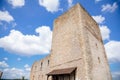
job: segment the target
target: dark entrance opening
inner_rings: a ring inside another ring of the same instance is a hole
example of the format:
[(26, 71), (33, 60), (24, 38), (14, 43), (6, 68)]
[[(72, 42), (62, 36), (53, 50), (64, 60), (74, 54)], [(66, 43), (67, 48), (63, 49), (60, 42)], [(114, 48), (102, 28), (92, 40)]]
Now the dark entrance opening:
[(47, 80), (48, 80), (49, 76), (52, 76), (52, 80), (75, 80), (76, 67), (72, 68), (70, 68), (60, 69), (54, 70), (47, 74)]

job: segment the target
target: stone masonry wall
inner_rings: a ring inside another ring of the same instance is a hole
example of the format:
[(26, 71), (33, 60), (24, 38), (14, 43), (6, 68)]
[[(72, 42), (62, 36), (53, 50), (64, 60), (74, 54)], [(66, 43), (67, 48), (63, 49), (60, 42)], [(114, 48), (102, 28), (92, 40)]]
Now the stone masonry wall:
[[(97, 24), (93, 19), (85, 10), (81, 5), (78, 4), (73, 7), (70, 10), (59, 17), (54, 21), (54, 27), (53, 34), (52, 45), (51, 54), (49, 55), (45, 58), (39, 61), (36, 61), (33, 65), (31, 71), (31, 75), (30, 79), (33, 80), (47, 80), (47, 76), (46, 74), (55, 69), (60, 69), (73, 67), (77, 67), (76, 72), (75, 80), (112, 80), (111, 77), (110, 70), (109, 72), (109, 67), (108, 63), (107, 58), (102, 40), (101, 33), (100, 35), (100, 30)], [(52, 80), (50, 76), (48, 80)]]
[(100, 30), (97, 24), (93, 19), (88, 13), (86, 13), (85, 9), (79, 8), (81, 13), (82, 26), (83, 28), (82, 27), (83, 34), (84, 38), (83, 36), (85, 42), (83, 43), (86, 43), (86, 46), (83, 46), (86, 48), (85, 52), (86, 50), (85, 54), (86, 62), (86, 68), (88, 79), (93, 80), (111, 80), (112, 78), (111, 79), (111, 74), (110, 72), (108, 63), (107, 58), (104, 47), (102, 40), (102, 39), (101, 35)]
[(30, 79), (33, 80), (47, 80), (47, 75), (46, 75), (50, 70), (50, 55), (49, 55), (43, 59), (40, 60), (35, 62), (32, 67), (31, 72)]

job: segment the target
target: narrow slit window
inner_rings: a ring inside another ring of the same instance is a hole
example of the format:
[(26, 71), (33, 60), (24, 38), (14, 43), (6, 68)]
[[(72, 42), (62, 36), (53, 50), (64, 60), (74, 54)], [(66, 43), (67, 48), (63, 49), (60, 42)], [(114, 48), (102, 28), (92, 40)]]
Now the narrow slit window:
[(100, 58), (98, 56), (98, 61), (100, 64)]
[(50, 62), (48, 59), (48, 65), (49, 67), (49, 62)]
[(41, 62), (41, 69), (42, 71), (43, 62)]
[(97, 42), (96, 44), (96, 48), (98, 48)]

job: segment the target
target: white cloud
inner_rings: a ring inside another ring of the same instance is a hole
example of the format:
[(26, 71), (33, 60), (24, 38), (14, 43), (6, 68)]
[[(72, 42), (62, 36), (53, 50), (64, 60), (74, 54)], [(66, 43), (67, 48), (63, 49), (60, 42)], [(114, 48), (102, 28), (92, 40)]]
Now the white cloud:
[(31, 71), (31, 69), (32, 68), (28, 67), (24, 69), (27, 71)]
[(113, 80), (120, 80), (120, 71), (116, 71), (118, 72), (112, 72), (112, 74)]
[(23, 75), (24, 77), (25, 75), (25, 79), (29, 79), (30, 72), (28, 71), (22, 70), (24, 69), (14, 68), (7, 68), (3, 70), (3, 74), (4, 73), (2, 77), (2, 78), (9, 79), (21, 79)]
[(7, 61), (9, 59), (6, 57), (3, 59)]
[(30, 71), (31, 69), (29, 65), (27, 64), (24, 65), (26, 71)]
[(44, 7), (45, 7), (48, 12), (53, 12), (51, 13), (56, 12), (59, 10), (60, 3), (59, 0), (39, 0), (39, 4)]
[(68, 0), (68, 6), (71, 7), (73, 6), (73, 0)]
[(21, 79), (23, 75), (25, 78), (25, 79), (29, 79), (30, 75), (30, 70), (31, 70), (29, 65), (27, 63), (24, 67), (24, 69), (14, 68), (16, 67), (10, 68), (6, 62), (5, 61), (1, 61), (3, 62), (0, 62), (0, 71), (4, 72), (3, 73), (2, 78), (7, 79)]
[(110, 29), (106, 26), (102, 25), (101, 27), (100, 25), (100, 29), (103, 41), (104, 40), (109, 40), (110, 38)]
[(97, 16), (92, 16), (95, 21), (99, 24), (101, 24), (105, 21), (105, 17), (101, 16), (103, 15), (99, 15)]
[(103, 0), (95, 0), (95, 3), (98, 3), (99, 2)]
[(27, 64), (24, 65), (25, 69), (26, 68), (30, 66)]
[(103, 40), (109, 40), (110, 38), (110, 29), (105, 25), (103, 25), (104, 21), (105, 21), (105, 17), (102, 16), (102, 15), (98, 15), (96, 16), (92, 16), (93, 18), (99, 25), (102, 37)]
[(19, 7), (21, 7), (25, 5), (25, 0), (8, 0), (8, 3), (11, 4), (14, 8)]
[(21, 58), (17, 58), (17, 61), (21, 61)]
[(112, 12), (114, 12), (117, 8), (118, 6), (116, 2), (114, 2), (112, 6), (111, 4), (102, 5), (102, 10), (100, 11)]
[(5, 68), (10, 66), (5, 62), (5, 61), (1, 61), (0, 64), (0, 68)]
[(38, 35), (25, 35), (23, 34), (19, 31), (15, 30), (11, 30), (9, 35), (4, 37), (0, 38), (0, 47), (5, 49), (5, 50), (10, 52), (13, 53), (26, 56), (36, 55), (40, 54), (44, 54), (49, 53), (49, 52), (51, 48), (52, 32), (48, 26), (40, 26), (42, 27), (38, 27), (36, 30), (36, 33), (38, 33)]
[(109, 61), (112, 62), (120, 61), (120, 41), (109, 41), (109, 42), (105, 44), (105, 48)]
[(10, 15), (8, 11), (0, 11), (0, 22), (3, 21), (10, 23), (12, 21), (14, 21), (14, 18)]

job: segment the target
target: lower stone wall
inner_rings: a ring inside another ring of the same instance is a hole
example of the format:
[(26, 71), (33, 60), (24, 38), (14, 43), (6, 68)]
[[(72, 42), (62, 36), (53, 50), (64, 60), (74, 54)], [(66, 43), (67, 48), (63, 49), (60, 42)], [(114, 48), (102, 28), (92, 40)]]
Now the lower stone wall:
[(35, 62), (32, 67), (30, 77), (31, 80), (47, 80), (47, 75), (46, 75), (50, 70), (50, 55), (49, 55), (45, 58)]
[[(53, 70), (60, 69), (61, 69), (73, 67), (77, 67), (75, 74), (75, 76), (76, 80), (84, 80), (85, 79), (84, 74), (85, 76), (84, 63), (82, 58), (81, 58), (74, 60), (61, 64), (54, 66), (52, 66), (48, 65), (48, 59), (50, 62), (50, 57), (51, 56), (47, 57), (39, 61), (36, 61), (33, 65), (31, 71), (30, 79), (33, 80), (47, 80), (47, 75), (45, 75)], [(51, 75), (48, 79), (48, 80), (52, 80)], [(42, 69), (41, 66), (41, 62), (42, 64)]]
[(84, 66), (85, 66), (84, 62), (82, 58), (79, 58), (71, 61), (69, 61), (65, 63), (54, 66), (51, 66), (51, 72), (52, 70), (61, 69), (74, 67), (78, 67), (77, 68), (75, 72), (75, 80), (85, 80), (85, 70)]

